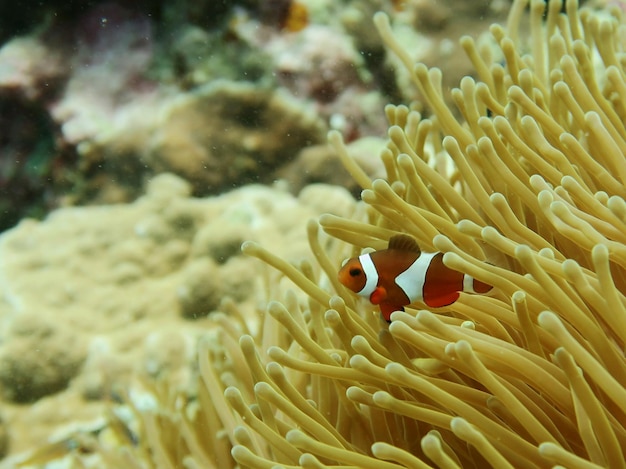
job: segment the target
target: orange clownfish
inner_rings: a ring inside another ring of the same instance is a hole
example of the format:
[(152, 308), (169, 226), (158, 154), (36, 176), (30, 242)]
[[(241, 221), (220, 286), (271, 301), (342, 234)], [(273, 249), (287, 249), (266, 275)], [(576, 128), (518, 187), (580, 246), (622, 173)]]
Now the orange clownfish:
[(443, 264), (443, 252), (428, 253), (422, 252), (413, 238), (407, 235), (400, 234), (391, 237), (387, 249), (365, 254), (348, 260), (339, 271), (338, 278), (342, 284), (359, 295), (368, 298), (372, 304), (379, 305), (384, 319), (389, 322), (391, 313), (400, 310), (404, 311), (404, 306), (420, 301), (433, 308), (450, 305), (458, 299), (461, 291), (473, 293), (487, 293), (492, 287), (466, 274), (450, 269)]

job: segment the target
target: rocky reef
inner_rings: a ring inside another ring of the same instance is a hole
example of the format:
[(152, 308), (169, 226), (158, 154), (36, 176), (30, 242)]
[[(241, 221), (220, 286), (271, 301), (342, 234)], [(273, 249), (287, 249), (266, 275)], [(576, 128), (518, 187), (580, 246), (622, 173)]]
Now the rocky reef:
[[(164, 171), (178, 174), (192, 182), (194, 195), (216, 194), (228, 188), (299, 174), (285, 170), (306, 148), (322, 143), (327, 129), (341, 130), (348, 141), (371, 136), (383, 137), (385, 130), (384, 106), (387, 102), (420, 98), (415, 88), (403, 74), (403, 69), (388, 59), (378, 35), (372, 33), (371, 15), (381, 8), (392, 15), (407, 44), (413, 44), (413, 59), (430, 63), (459, 49), (450, 39), (459, 34), (458, 16), (432, 2), (410, 1), (401, 5), (378, 0), (360, 0), (356, 2), (283, 1), (267, 2), (244, 0), (235, 3), (202, 2), (192, 7), (185, 2), (136, 2), (131, 5), (102, 0), (72, 7), (53, 1), (32, 9), (30, 16), (7, 11), (3, 31), (14, 31), (0, 46), (0, 108), (2, 112), (0, 151), (1, 230), (14, 225), (23, 216), (40, 218), (57, 206), (128, 202), (141, 195), (141, 187), (153, 175)], [(505, 9), (496, 6), (485, 10), (467, 12), (466, 21), (482, 25), (492, 18), (504, 18)], [(458, 70), (445, 76), (459, 76), (470, 64), (451, 59), (447, 66)], [(295, 176), (294, 187), (302, 187), (302, 182)]]

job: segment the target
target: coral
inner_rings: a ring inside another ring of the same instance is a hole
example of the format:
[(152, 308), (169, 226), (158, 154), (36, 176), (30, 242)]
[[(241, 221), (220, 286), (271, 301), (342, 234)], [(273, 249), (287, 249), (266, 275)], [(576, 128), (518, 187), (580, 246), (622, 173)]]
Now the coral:
[(185, 269), (182, 276), (181, 282), (177, 288), (177, 293), (182, 315), (187, 318), (194, 319), (207, 315), (211, 312), (217, 310), (220, 304), (223, 294), (220, 283), (220, 279), (217, 267), (210, 259), (200, 258), (189, 264)]
[(192, 247), (192, 253), (197, 256), (205, 255), (222, 264), (234, 256), (239, 254), (241, 244), (249, 237), (250, 229), (247, 223), (240, 220), (232, 220), (227, 217), (219, 217), (222, 218), (202, 227), (194, 236)]
[(92, 190), (98, 183), (86, 182), (86, 176), (96, 164), (85, 158), (77, 163), (78, 146), (126, 125), (139, 114), (136, 108), (153, 104), (156, 93), (154, 83), (143, 76), (152, 57), (151, 24), (147, 17), (109, 2), (83, 9), (72, 20), (66, 6), (46, 5), (45, 11), (49, 11), (50, 19), (26, 36), (13, 38), (1, 47), (0, 54), (0, 106), (2, 110), (0, 149), (0, 190), (3, 194), (1, 230), (12, 226), (22, 217), (41, 217), (61, 202), (86, 197), (86, 185)]
[[(196, 195), (211, 193), (255, 180), (270, 181), (276, 177), (273, 169), (291, 160), (302, 147), (322, 142), (328, 122), (355, 138), (370, 132), (384, 132), (381, 94), (363, 87), (368, 82), (361, 55), (336, 21), (332, 27), (317, 25), (298, 34), (288, 34), (271, 27), (271, 40), (263, 41), (236, 34), (242, 8), (264, 8), (264, 2), (244, 2), (237, 5), (209, 3), (163, 5), (147, 0), (128, 6), (113, 2), (96, 2), (83, 8), (52, 2), (32, 17), (49, 16), (49, 21), (5, 43), (0, 51), (0, 93), (4, 130), (0, 144), (0, 189), (5, 196), (0, 229), (12, 226), (23, 216), (41, 217), (55, 206), (91, 203), (121, 203), (140, 196), (143, 182), (157, 172), (174, 172), (192, 180)], [(255, 125), (293, 136), (292, 146), (274, 145), (280, 139), (257, 136), (245, 139)], [(224, 105), (231, 110), (240, 106), (252, 115), (234, 115), (224, 112)], [(279, 81), (292, 91), (273, 92)], [(255, 18), (247, 23), (254, 30), (263, 29)], [(237, 83), (256, 83), (245, 92)], [(331, 7), (315, 2), (318, 13)], [(233, 86), (214, 83), (221, 78)], [(338, 47), (327, 47), (329, 40), (337, 42)], [(231, 129), (222, 133), (224, 121)], [(233, 155), (235, 162), (222, 155)], [(223, 182), (219, 174), (228, 174)]]
[(330, 188), (324, 184), (310, 184), (303, 188), (299, 195), (299, 199), (304, 205), (314, 207), (321, 213), (330, 214), (342, 217), (350, 217), (354, 212), (355, 208), (353, 199), (344, 187), (334, 187)]
[[(371, 30), (371, 23), (368, 29), (361, 28), (361, 24), (351, 27), (339, 17), (347, 10), (351, 10), (353, 5), (324, 4), (320, 2), (311, 2), (305, 8), (313, 11), (311, 24), (296, 33), (285, 33), (267, 25), (281, 22), (277, 15), (282, 6), (296, 5), (300, 3), (279, 1), (260, 5), (261, 10), (267, 9), (269, 17), (264, 20), (265, 13), (261, 12), (260, 21), (244, 16), (232, 26), (234, 33), (254, 50), (259, 50), (271, 65), (272, 72), (278, 85), (285, 88), (296, 98), (313, 102), (317, 112), (330, 126), (343, 132), (352, 140), (365, 135), (383, 135), (385, 123), (380, 110), (385, 100), (377, 87), (385, 88), (394, 81), (378, 75), (378, 66), (382, 58), (380, 40), (374, 42), (378, 47), (377, 53), (370, 50), (371, 45), (363, 46), (359, 43), (358, 32)], [(377, 69), (375, 78), (369, 69)]]
[[(72, 339), (67, 327), (53, 325), (41, 320), (40, 316), (32, 313), (23, 315), (13, 323), (11, 338), (3, 344), (0, 353), (0, 380), (3, 397), (11, 401), (22, 403), (32, 402), (66, 388), (70, 380), (77, 374), (85, 356), (84, 347), (80, 340)], [(71, 339), (73, 346), (67, 346)]]
[[(294, 266), (251, 241), (242, 250), (274, 267), (309, 298), (301, 302), (289, 285), (269, 282), (267, 312), (252, 323), (241, 312), (215, 316), (213, 332), (201, 346), (199, 362), (201, 376), (195, 418), (181, 417), (170, 404), (170, 416), (146, 412), (145, 443), (153, 449), (155, 465), (174, 465), (183, 460), (196, 467), (305, 468), (340, 467), (384, 468), (471, 467), (623, 467), (626, 442), (626, 256), (626, 189), (625, 89), (619, 13), (609, 17), (578, 9), (575, 1), (567, 1), (567, 16), (560, 14), (562, 2), (551, 0), (544, 23), (544, 1), (531, 2), (529, 54), (521, 55), (523, 45), (516, 35), (525, 1), (514, 1), (507, 29), (495, 25), (490, 29), (506, 60), (503, 66), (481, 55), (470, 38), (461, 39), (480, 80), (465, 77), (451, 95), (465, 121), (461, 124), (444, 103), (440, 71), (414, 63), (392, 35), (386, 15), (374, 18), (385, 43), (406, 65), (434, 115), (430, 120), (403, 106), (388, 106), (389, 141), (382, 155), (388, 178), (371, 181), (347, 152), (338, 133), (330, 133), (330, 141), (363, 190), (364, 205), (351, 219), (328, 215), (306, 225), (315, 262)], [(366, 247), (382, 248), (391, 235), (400, 231), (413, 235), (425, 250), (442, 250), (445, 264), (496, 287), (492, 297), (464, 295), (448, 308), (432, 312), (419, 305), (393, 314), (389, 327), (381, 323), (379, 313), (344, 290), (335, 278), (340, 258)], [(157, 421), (161, 431), (147, 431)]]
[[(340, 160), (336, 158), (334, 150), (328, 145), (315, 145), (301, 150), (293, 161), (280, 169), (277, 174), (289, 184), (291, 191), (297, 193), (312, 184), (319, 183), (335, 184), (348, 190), (356, 195), (360, 194), (360, 188), (342, 165)], [(384, 139), (373, 137), (363, 137), (352, 142), (347, 146), (349, 152), (359, 163), (371, 178), (384, 177), (384, 167), (378, 156), (379, 151), (383, 148), (385, 143)]]
[(350, 41), (327, 26), (319, 26), (315, 25), (307, 28), (296, 36), (281, 37), (270, 43), (268, 49), (269, 54), (275, 58), (276, 66), (280, 82), (289, 89), (297, 96), (307, 96), (323, 103), (335, 100), (339, 93), (351, 86), (358, 86), (363, 84), (362, 78), (357, 75), (362, 64), (362, 59)]
[(56, 121), (61, 123), (64, 136), (67, 142), (76, 144), (97, 134), (120, 118), (120, 114), (124, 112), (130, 96), (135, 100), (150, 100), (155, 93), (155, 84), (146, 77), (147, 68), (153, 55), (153, 41), (152, 24), (147, 15), (141, 15), (113, 3), (99, 4), (88, 10), (75, 25), (77, 51), (71, 60), (71, 66), (75, 71), (70, 77), (66, 85), (63, 96), (51, 109), (51, 114)]
[(14, 225), (24, 216), (38, 217), (54, 207), (59, 192), (66, 188), (73, 172), (70, 168), (75, 155), (66, 148), (58, 148), (56, 141), (58, 134), (55, 124), (45, 110), (41, 108), (41, 103), (53, 100), (67, 76), (69, 68), (63, 54), (39, 37), (13, 38), (0, 48), (0, 153), (0, 232)]
[(287, 162), (301, 147), (321, 141), (325, 127), (320, 121), (294, 104), (279, 93), (260, 90), (248, 84), (237, 84), (218, 81), (180, 97), (163, 112), (163, 119), (158, 131), (153, 136), (144, 161), (155, 171), (160, 172), (164, 170), (177, 173), (193, 183), (196, 193), (204, 194), (251, 182), (261, 182), (271, 177), (271, 170)]
[[(37, 107), (18, 96), (0, 96), (0, 126), (3, 130), (0, 140), (0, 213), (0, 232), (14, 225), (24, 216), (38, 217), (55, 205), (55, 196), (64, 184), (61, 181), (72, 172), (65, 166), (73, 159), (72, 154), (54, 149), (56, 132), (48, 116)], [(51, 179), (59, 183), (54, 188), (48, 184)]]
[[(176, 33), (171, 47), (172, 60), (174, 64), (171, 71), (165, 68), (163, 72), (174, 73), (176, 77), (184, 87), (201, 86), (213, 80), (222, 79), (251, 82), (266, 85), (271, 85), (275, 81), (270, 78), (272, 70), (271, 63), (266, 55), (262, 50), (251, 48), (245, 43), (241, 41), (224, 41), (224, 31), (207, 31), (199, 27), (187, 26)], [(220, 50), (219, 55), (213, 52)]]
[(288, 183), (290, 188), (293, 192), (297, 193), (308, 185), (323, 181), (329, 183), (356, 190), (350, 176), (345, 170), (335, 156), (333, 150), (327, 145), (315, 145), (301, 150), (293, 161), (282, 168), (277, 172), (280, 178)]
[(24, 99), (35, 100), (51, 93), (57, 83), (66, 78), (67, 72), (66, 58), (58, 51), (46, 44), (41, 38), (27, 37), (16, 37), (4, 44), (0, 50), (0, 88), (5, 94), (10, 90), (17, 91)]
[[(79, 448), (86, 456), (94, 447), (82, 444), (93, 439), (92, 432), (105, 427), (109, 404), (126, 398), (134, 375), (169, 380), (174, 390), (188, 389), (194, 382), (198, 338), (206, 334), (208, 322), (206, 314), (230, 313), (234, 301), (252, 318), (257, 302), (254, 294), (260, 279), (254, 260), (240, 254), (241, 235), (274, 247), (282, 256), (297, 263), (309, 250), (302, 228), (307, 219), (319, 216), (325, 208), (315, 199), (298, 199), (282, 189), (253, 185), (210, 198), (191, 198), (191, 184), (171, 174), (162, 174), (148, 182), (144, 194), (132, 204), (58, 209), (42, 221), (26, 220), (0, 236), (0, 397), (2, 412), (0, 428), (0, 451), (3, 445), (2, 430), (10, 433), (9, 460), (0, 462), (0, 467), (16, 468), (16, 461), (46, 461), (58, 459), (68, 448)], [(343, 208), (351, 198), (344, 192), (339, 198), (337, 188), (319, 185), (316, 190), (321, 201), (337, 198)], [(181, 286), (192, 294), (181, 301)], [(127, 417), (129, 409), (118, 409)]]

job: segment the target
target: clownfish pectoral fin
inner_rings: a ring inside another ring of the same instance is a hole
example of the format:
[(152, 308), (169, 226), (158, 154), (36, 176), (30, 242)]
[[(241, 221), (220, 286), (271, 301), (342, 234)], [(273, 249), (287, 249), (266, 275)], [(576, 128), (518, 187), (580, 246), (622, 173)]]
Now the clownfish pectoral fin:
[(433, 298), (425, 298), (424, 301), (427, 306), (435, 308), (441, 307), (448, 306), (457, 301), (460, 296), (460, 292), (453, 292), (446, 294), (437, 296)]
[(380, 309), (383, 317), (389, 324), (391, 321), (390, 317), (393, 312), (398, 311), (404, 311), (404, 307), (387, 303), (384, 303), (380, 304)]
[(375, 305), (378, 305), (386, 299), (387, 295), (387, 293), (384, 287), (379, 286), (373, 291), (369, 298), (371, 303)]

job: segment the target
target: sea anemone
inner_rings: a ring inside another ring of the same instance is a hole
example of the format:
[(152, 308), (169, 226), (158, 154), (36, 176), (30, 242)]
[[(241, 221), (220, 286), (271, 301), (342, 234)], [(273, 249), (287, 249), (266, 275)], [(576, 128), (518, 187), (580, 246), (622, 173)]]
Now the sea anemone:
[[(339, 134), (331, 131), (328, 139), (363, 190), (362, 203), (351, 220), (327, 215), (307, 226), (314, 261), (295, 267), (253, 243), (243, 243), (243, 251), (264, 261), (291, 281), (291, 286), (276, 281), (267, 291), (273, 299), (254, 324), (236, 310), (215, 317), (215, 340), (202, 342), (199, 366), (201, 378), (197, 402), (163, 424), (161, 435), (154, 433), (154, 416), (147, 419), (148, 439), (162, 468), (184, 459), (188, 467), (304, 468), (547, 467), (558, 465), (574, 468), (625, 467), (626, 429), (626, 213), (626, 87), (622, 22), (618, 10), (598, 14), (567, 0), (563, 14), (561, 1), (531, 0), (529, 53), (523, 55), (518, 33), (527, 1), (515, 0), (506, 28), (494, 24), (490, 30), (503, 58), (464, 37), (461, 43), (475, 66), (478, 80), (466, 76), (452, 93), (462, 121), (445, 105), (439, 71), (415, 64), (393, 36), (387, 16), (379, 12), (374, 20), (387, 46), (412, 72), (413, 81), (433, 115), (428, 119), (404, 106), (388, 106), (389, 141), (382, 155), (388, 178), (372, 182), (350, 157)], [(394, 314), (387, 328), (371, 305), (359, 302), (335, 280), (341, 259), (367, 248), (382, 249), (391, 235), (400, 232), (411, 234), (425, 250), (443, 250), (445, 264), (496, 287), (492, 296), (465, 295), (447, 309), (429, 311), (418, 306)]]

